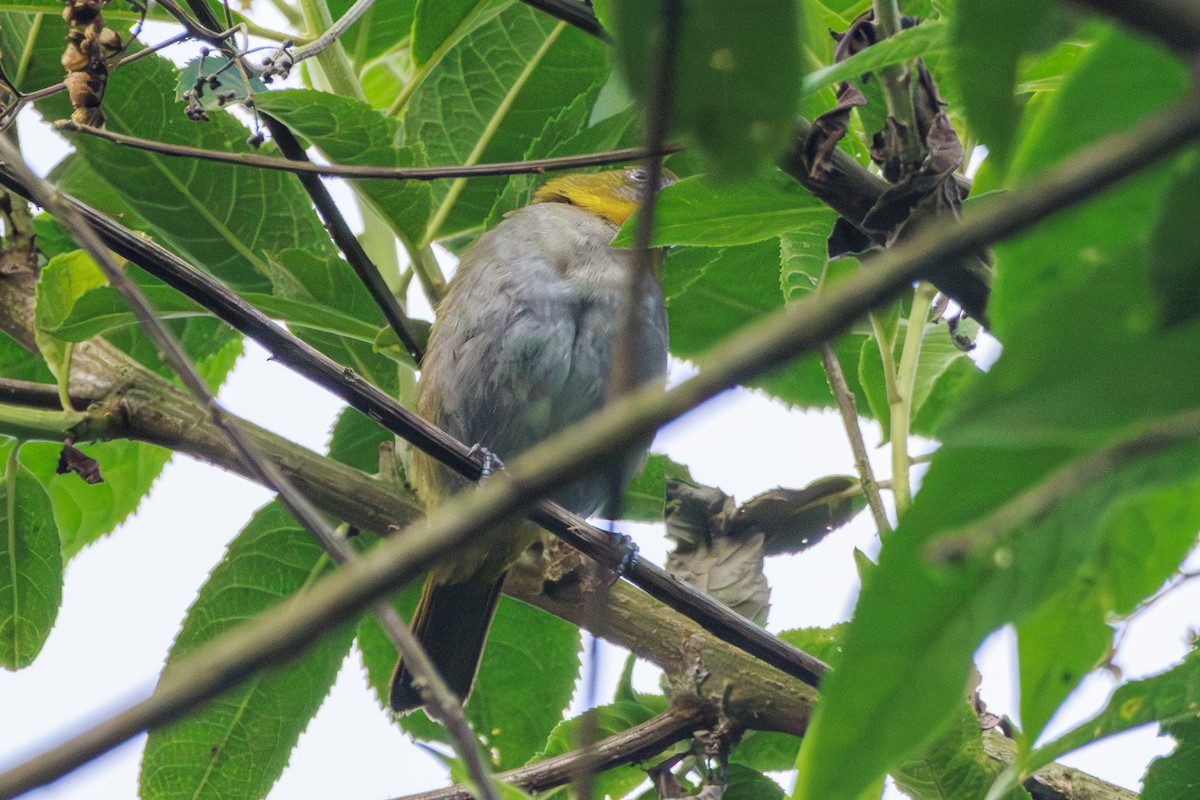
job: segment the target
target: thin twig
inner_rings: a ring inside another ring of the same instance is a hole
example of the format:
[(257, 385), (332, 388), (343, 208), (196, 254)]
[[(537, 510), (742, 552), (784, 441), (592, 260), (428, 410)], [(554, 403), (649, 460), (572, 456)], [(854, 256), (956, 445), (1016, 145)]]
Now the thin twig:
[[(333, 240), (368, 291), (409, 355), (418, 366), (422, 362), (423, 350), (417, 339), (411, 321), (354, 234), (349, 227), (331, 195), (318, 176), (298, 172), (297, 176), (307, 192)], [(282, 154), (294, 164), (311, 164), (302, 146), (285, 124), (264, 113), (262, 118)]]
[[(707, 713), (701, 709), (669, 710), (633, 727), (595, 743), (587, 752), (576, 750), (497, 774), (496, 779), (530, 792), (541, 792), (567, 783), (579, 768), (579, 762), (584, 761), (590, 769), (603, 770), (626, 764), (636, 763), (660, 753), (673, 744), (690, 737), (693, 731), (710, 723)], [(395, 800), (471, 800), (470, 790), (461, 784), (446, 788), (402, 797)]]
[[(139, 288), (117, 263), (93, 228), (76, 209), (56, 195), (55, 190), (25, 166), (19, 153), (0, 136), (0, 156), (29, 189), (36, 202), (61, 221), (102, 270), (111, 285), (120, 293), (143, 329), (155, 343), (164, 360), (179, 377), (185, 386), (208, 412), (213, 423), (266, 485), (276, 492), (288, 511), (309, 530), (336, 562), (344, 566), (357, 561), (357, 556), (346, 540), (335, 533), (315, 506), (297, 490), (272, 461), (265, 457), (247, 434), (228, 416), (174, 336), (160, 319)], [(472, 779), (486, 800), (498, 800), (489, 769), (479, 751), (479, 744), (465, 718), (459, 701), (441, 679), (422, 647), (384, 596), (370, 603), (383, 628), (428, 690), (421, 695), (447, 727)]]
[[(9, 378), (0, 378), (0, 403), (12, 404), (41, 409), (62, 409), (59, 391), (57, 385)], [(100, 399), (99, 397), (81, 398), (76, 392), (72, 392), (70, 400), (73, 409), (83, 411), (91, 401)]]
[(339, 39), (351, 25), (358, 21), (374, 4), (376, 0), (357, 0), (341, 17), (311, 42), (291, 54), (282, 48), (276, 58), (285, 61), (281, 67), (273, 60), (266, 72), (286, 75), (295, 64), (319, 54)]
[(892, 530), (877, 482), (875, 478), (859, 423), (855, 399), (847, 383), (836, 353), (830, 344), (824, 343), (820, 349), (823, 366), (842, 419), (852, 451), (864, 494), (867, 498), (879, 534), (886, 534)]
[[(551, 171), (610, 165), (642, 160), (651, 155), (643, 148), (628, 148), (589, 154), (509, 162), (412, 168), (402, 168), (362, 165), (323, 165), (249, 153), (225, 152), (149, 140), (117, 133), (108, 130), (82, 126), (69, 120), (54, 123), (58, 130), (71, 133), (80, 133), (107, 140), (115, 144), (177, 157), (192, 158), (229, 164), (329, 177), (420, 181), (527, 174), (539, 174)], [(659, 155), (675, 152), (675, 148), (664, 148)]]
[[(463, 494), (405, 532), (380, 544), (365, 557), (320, 579), (310, 589), (214, 640), (178, 664), (172, 679), (164, 679), (151, 697), (0, 775), (0, 798), (9, 798), (56, 779), (143, 731), (169, 720), (281, 657), (298, 655), (323, 633), (353, 616), (468, 540), (482, 547), (497, 521), (594, 469), (608, 454), (631, 446), (650, 432), (718, 394), (815, 348), (842, 332), (870, 309), (892, 301), (923, 271), (1031, 227), (1054, 212), (1078, 202), (1174, 152), (1200, 136), (1200, 103), (1190, 97), (1126, 132), (1108, 136), (994, 202), (965, 213), (959, 224), (931, 227), (877, 258), (872, 269), (854, 274), (819, 296), (796, 302), (733, 335), (699, 361), (699, 373), (668, 391), (646, 387), (529, 451), (475, 491)], [(342, 375), (343, 395), (354, 386), (356, 402), (371, 393), (351, 375)], [(4, 184), (21, 191), (10, 165), (0, 165)], [(544, 500), (538, 507), (544, 514), (555, 512)]]
[(896, 369), (895, 381), (896, 393), (895, 398), (889, 398), (889, 416), (892, 451), (892, 468), (893, 496), (898, 516), (902, 515), (911, 503), (909, 440), (916, 380), (921, 348), (930, 311), (936, 291), (929, 283), (921, 282), (914, 293), (900, 359)]

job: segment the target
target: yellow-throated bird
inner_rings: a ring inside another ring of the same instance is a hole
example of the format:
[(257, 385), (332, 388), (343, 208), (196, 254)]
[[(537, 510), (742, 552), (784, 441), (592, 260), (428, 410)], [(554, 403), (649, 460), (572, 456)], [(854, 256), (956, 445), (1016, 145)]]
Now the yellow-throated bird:
[[(467, 250), (440, 306), (423, 363), (417, 409), (422, 416), (465, 443), (483, 445), (501, 459), (508, 459), (598, 409), (604, 401), (632, 252), (610, 247), (619, 226), (636, 210), (645, 190), (646, 172), (640, 168), (559, 177), (548, 182), (534, 196), (531, 204), (513, 213)], [(412, 622), (412, 628), (450, 688), (464, 701), (472, 687), (505, 575), (518, 556), (537, 539), (537, 528), (524, 520), (507, 523), (505, 532), (483, 548), (468, 548), (430, 571)], [(662, 379), (667, 363), (667, 324), (661, 289), (653, 276), (645, 276), (633, 361), (626, 374), (636, 383)], [(414, 452), (411, 471), (414, 487), (430, 509), (467, 483), (422, 452)], [(579, 515), (592, 514), (606, 499), (614, 484), (611, 473), (586, 477), (557, 492), (552, 498)], [(394, 711), (405, 712), (423, 703), (402, 660), (394, 673), (389, 700)], [(623, 486), (638, 468), (644, 452), (624, 453), (615, 466)]]

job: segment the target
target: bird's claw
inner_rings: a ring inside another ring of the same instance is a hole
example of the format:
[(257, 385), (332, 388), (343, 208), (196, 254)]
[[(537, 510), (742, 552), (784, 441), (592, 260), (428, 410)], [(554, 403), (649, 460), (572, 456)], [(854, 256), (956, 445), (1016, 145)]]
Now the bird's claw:
[(468, 451), (468, 457), (474, 459), (478, 457), (480, 461), (481, 474), (479, 480), (484, 481), (497, 471), (505, 468), (503, 463), (497, 455), (485, 446), (480, 443), (475, 443)]
[(609, 532), (614, 547), (621, 551), (621, 558), (613, 569), (618, 578), (625, 577), (638, 561), (639, 549), (630, 536), (616, 532)]

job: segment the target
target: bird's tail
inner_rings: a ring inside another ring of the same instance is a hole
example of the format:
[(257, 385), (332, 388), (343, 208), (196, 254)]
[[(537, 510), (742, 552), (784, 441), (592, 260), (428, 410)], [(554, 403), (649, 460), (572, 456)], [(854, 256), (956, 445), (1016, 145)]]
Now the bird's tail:
[[(490, 625), (495, 613), (505, 575), (484, 569), (460, 583), (446, 583), (434, 576), (427, 578), (411, 624), (413, 632), (448, 686), (463, 701), (469, 694), (480, 663)], [(389, 704), (395, 713), (406, 713), (423, 705), (423, 700), (413, 682), (413, 676), (402, 658), (397, 664), (392, 678)]]

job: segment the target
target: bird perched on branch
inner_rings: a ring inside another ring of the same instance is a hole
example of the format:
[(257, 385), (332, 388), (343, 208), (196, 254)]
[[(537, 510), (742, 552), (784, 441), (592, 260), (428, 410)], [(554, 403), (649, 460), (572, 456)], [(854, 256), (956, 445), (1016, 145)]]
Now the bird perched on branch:
[[(614, 390), (612, 365), (634, 253), (610, 246), (620, 226), (639, 207), (648, 177), (642, 168), (556, 177), (535, 193), (531, 204), (511, 214), (467, 250), (440, 306), (423, 362), (417, 412), (461, 441), (481, 445), (502, 459), (510, 458), (597, 410)], [(430, 571), (411, 625), (448, 686), (464, 701), (472, 687), (505, 576), (520, 554), (539, 537), (536, 525), (516, 519), (484, 547), (466, 549)], [(621, 382), (633, 385), (663, 378), (667, 363), (667, 322), (661, 289), (655, 275), (642, 275), (633, 345), (621, 349), (631, 363), (620, 365)], [(561, 489), (552, 498), (580, 516), (592, 513), (634, 475), (645, 452), (622, 452), (604, 474), (593, 474)], [(411, 475), (414, 488), (430, 509), (468, 483), (424, 453), (413, 452)], [(403, 713), (422, 705), (419, 689), (402, 659), (391, 681), (390, 706)]]

